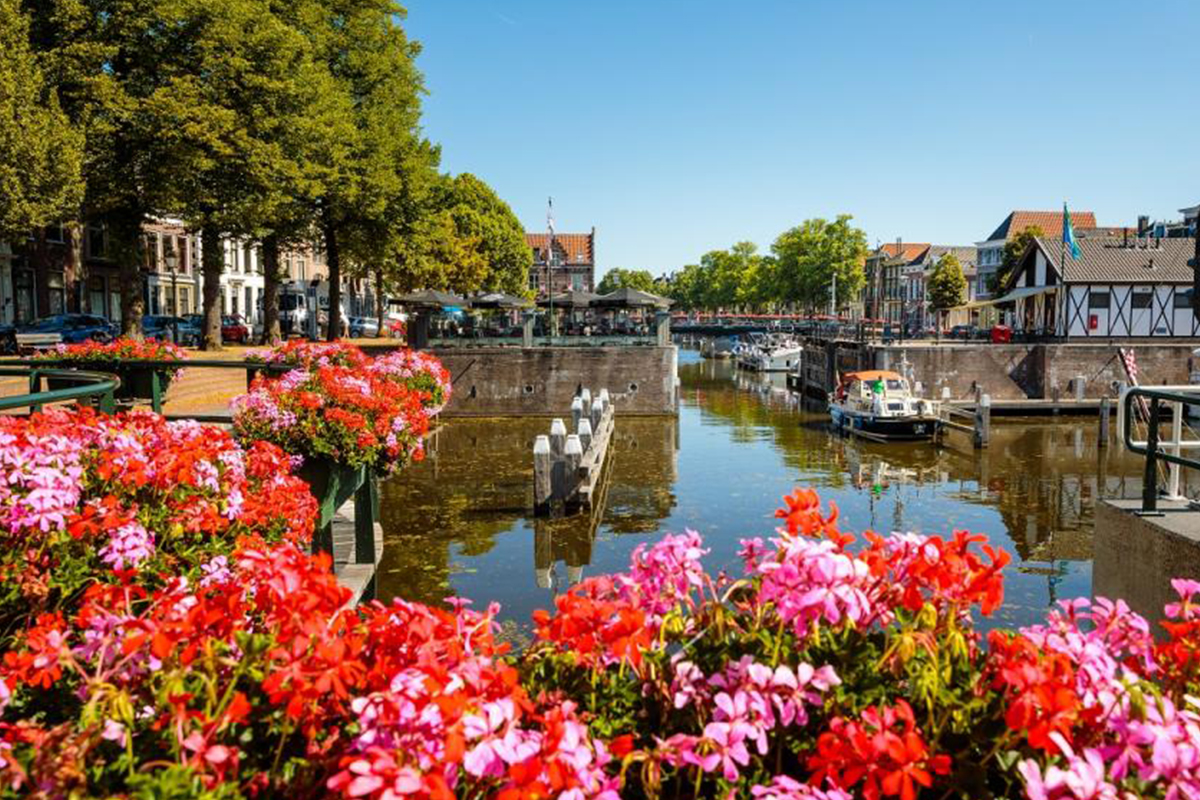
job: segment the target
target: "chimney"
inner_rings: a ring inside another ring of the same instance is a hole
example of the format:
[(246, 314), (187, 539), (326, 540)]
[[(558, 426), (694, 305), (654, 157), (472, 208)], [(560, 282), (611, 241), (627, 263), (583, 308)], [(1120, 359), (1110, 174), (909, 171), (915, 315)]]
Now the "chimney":
[(1128, 247), (1129, 243), (1128, 236), (1129, 231), (1128, 227), (1123, 227), (1123, 247)]
[(1137, 234), (1139, 238), (1145, 236), (1150, 227), (1149, 217), (1145, 215), (1139, 215), (1137, 221)]

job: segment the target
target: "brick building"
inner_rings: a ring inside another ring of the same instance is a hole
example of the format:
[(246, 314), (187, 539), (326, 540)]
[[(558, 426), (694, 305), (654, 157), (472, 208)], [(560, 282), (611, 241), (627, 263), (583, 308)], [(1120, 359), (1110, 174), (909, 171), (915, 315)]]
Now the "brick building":
[(548, 283), (553, 294), (569, 291), (582, 291), (593, 292), (595, 287), (595, 227), (588, 233), (556, 233), (553, 237), (553, 248), (551, 248), (551, 235), (546, 233), (525, 233), (526, 241), (533, 253), (533, 264), (530, 269), (530, 287), (536, 291), (539, 297), (545, 297)]

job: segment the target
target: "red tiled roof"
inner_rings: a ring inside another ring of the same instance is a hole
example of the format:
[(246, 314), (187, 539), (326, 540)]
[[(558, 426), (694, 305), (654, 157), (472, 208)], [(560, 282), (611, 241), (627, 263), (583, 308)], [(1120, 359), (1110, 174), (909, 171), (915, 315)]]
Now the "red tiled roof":
[[(1063, 218), (1062, 212), (1052, 211), (1022, 211), (1018, 210), (1010, 213), (997, 229), (993, 232), (988, 241), (1012, 239), (1031, 226), (1038, 226), (1047, 237), (1062, 238)], [(1097, 228), (1096, 218), (1093, 212), (1085, 211), (1072, 211), (1071, 215), (1072, 227), (1076, 229)]]
[(882, 245), (881, 250), (886, 254), (888, 258), (902, 257), (906, 263), (912, 262), (917, 260), (932, 246), (928, 243), (913, 243), (901, 242), (899, 248), (896, 243), (890, 243)]
[[(595, 263), (593, 233), (556, 233), (554, 236), (555, 248), (563, 265), (591, 265)], [(535, 251), (535, 258), (540, 263), (546, 263), (546, 254), (550, 238), (548, 233), (527, 233), (525, 235), (527, 244)]]

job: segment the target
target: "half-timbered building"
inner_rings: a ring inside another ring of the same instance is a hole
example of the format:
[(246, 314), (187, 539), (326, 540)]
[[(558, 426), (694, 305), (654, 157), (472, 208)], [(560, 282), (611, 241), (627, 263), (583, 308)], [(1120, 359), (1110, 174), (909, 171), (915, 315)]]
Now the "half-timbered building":
[(1009, 310), (1008, 318), (1016, 332), (1069, 340), (1122, 338), (1193, 337), (1200, 335), (1200, 324), (1191, 306), (1193, 272), (1189, 262), (1194, 253), (1195, 241), (1190, 238), (1127, 238), (1108, 236), (1078, 239), (1080, 254), (1078, 260), (1064, 253), (1060, 241), (1040, 238), (1029, 248), (993, 303)]

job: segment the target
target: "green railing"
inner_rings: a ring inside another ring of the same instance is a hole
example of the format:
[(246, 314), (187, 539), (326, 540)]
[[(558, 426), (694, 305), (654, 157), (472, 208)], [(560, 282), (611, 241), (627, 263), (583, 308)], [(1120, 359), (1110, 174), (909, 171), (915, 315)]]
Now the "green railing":
[[(148, 396), (140, 399), (149, 400), (152, 410), (161, 414), (168, 381), (163, 380), (162, 372), (171, 372), (177, 369), (233, 369), (246, 371), (247, 389), (259, 372), (283, 373), (289, 371), (291, 367), (256, 362), (225, 360), (194, 360), (167, 363), (151, 360), (122, 360), (122, 361), (113, 367), (116, 372), (127, 372), (141, 370), (149, 370), (150, 392)], [(2, 359), (0, 363), (0, 368), (19, 367), (39, 370), (43, 375), (50, 369), (56, 370), (58, 374), (51, 376), (62, 380), (82, 379), (83, 375), (101, 373), (74, 369), (79, 362), (72, 360), (48, 359), (29, 360), (25, 359)], [(86, 395), (64, 397), (60, 400), (77, 399)], [(19, 407), (27, 404), (23, 403), (15, 406), (0, 406), (0, 409)], [(102, 373), (118, 379), (118, 386), (113, 389), (120, 387), (119, 377), (110, 373)], [(52, 399), (42, 402), (55, 402), (59, 400)], [(0, 377), (7, 374), (0, 371)]]
[[(1142, 505), (1142, 514), (1158, 514), (1158, 466), (1160, 461), (1181, 468), (1200, 470), (1200, 460), (1185, 457), (1178, 452), (1183, 446), (1200, 446), (1200, 442), (1182, 439), (1182, 417), (1189, 406), (1200, 405), (1200, 386), (1195, 393), (1159, 388), (1132, 387), (1122, 395), (1120, 415), (1123, 443), (1126, 449), (1145, 458)], [(1133, 440), (1133, 414), (1135, 401), (1147, 422), (1147, 436), (1144, 444)], [(1159, 429), (1164, 417), (1172, 424), (1173, 436), (1165, 443)], [(1177, 484), (1179, 478), (1174, 474), (1171, 484)], [(1164, 447), (1174, 448), (1177, 452), (1167, 452)]]
[[(59, 368), (24, 365), (20, 368), (11, 366), (6, 362), (0, 362), (0, 377), (23, 377), (28, 379), (29, 390), (27, 394), (0, 398), (0, 410), (9, 410), (28, 407), (33, 411), (39, 411), (45, 404), (75, 400), (96, 398), (102, 412), (111, 413), (115, 410), (114, 392), (121, 386), (120, 378), (113, 374), (96, 371), (69, 370)], [(78, 381), (80, 385), (44, 391), (41, 386), (42, 379), (58, 379)]]

